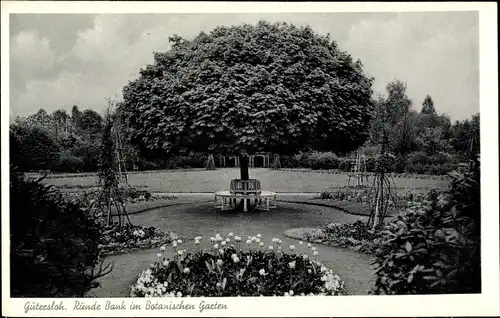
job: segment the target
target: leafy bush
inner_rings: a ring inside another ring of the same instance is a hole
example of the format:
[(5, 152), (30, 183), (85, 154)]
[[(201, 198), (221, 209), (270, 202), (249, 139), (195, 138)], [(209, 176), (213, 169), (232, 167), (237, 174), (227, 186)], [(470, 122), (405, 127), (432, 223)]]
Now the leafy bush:
[(106, 269), (95, 271), (99, 263), (99, 252), (98, 244), (101, 233), (101, 228), (88, 213), (77, 204), (65, 201), (59, 191), (53, 187), (41, 184), (39, 180), (26, 180), (14, 170), (11, 174), (10, 191), (11, 293), (13, 297), (82, 297), (85, 291), (93, 286), (92, 282), (96, 277), (106, 273)]
[(426, 201), (415, 205), (405, 213), (400, 214), (396, 220), (385, 227), (380, 248), (377, 250), (375, 264), (377, 277), (375, 287), (373, 292), (377, 294), (431, 294), (454, 293), (477, 293), (481, 291), (480, 249), (480, 198), (479, 161), (472, 161), (468, 167), (461, 173), (452, 174), (453, 179), (448, 190), (439, 192), (435, 190), (430, 192)]
[[(178, 248), (177, 242), (173, 242), (174, 255), (173, 259), (167, 259), (163, 253), (158, 253), (158, 259), (151, 268), (144, 271), (131, 289), (131, 296), (137, 297), (152, 296), (191, 296), (196, 297), (205, 296), (249, 296), (338, 295), (343, 292), (343, 283), (337, 275), (306, 254), (295, 253), (295, 246), (290, 246), (291, 253), (283, 252), (280, 239), (274, 239), (271, 246), (265, 248), (259, 234), (246, 240), (251, 250), (244, 250), (240, 249), (241, 238), (230, 233), (226, 239), (218, 235), (211, 238), (213, 248), (203, 251), (198, 250), (194, 253)], [(201, 237), (196, 237), (196, 244), (200, 243)], [(317, 258), (317, 251), (313, 251), (313, 258)]]
[(58, 159), (58, 147), (46, 131), (37, 127), (31, 127), (27, 125), (12, 125), (10, 128), (10, 162), (20, 170), (18, 171), (26, 172), (44, 170), (52, 170)]
[(128, 186), (124, 186), (126, 187), (120, 187), (121, 194), (125, 201), (133, 201), (141, 199), (144, 200), (150, 200), (152, 196), (151, 192), (145, 189), (139, 189), (134, 187)]
[(72, 172), (76, 173), (84, 170), (84, 163), (83, 159), (74, 155), (70, 151), (64, 150), (59, 153), (58, 161), (52, 171), (59, 172)]
[(440, 175), (446, 174), (454, 170), (458, 167), (455, 157), (449, 154), (443, 152), (430, 155), (424, 152), (414, 152), (407, 155), (406, 158), (399, 157), (398, 159), (397, 170), (402, 170), (396, 172), (415, 173), (419, 174)]
[(308, 161), (309, 159), (309, 164), (311, 169), (316, 170), (322, 169), (324, 170), (333, 169), (337, 169), (339, 166), (339, 160), (337, 156), (333, 153), (329, 152), (314, 152), (309, 155)]

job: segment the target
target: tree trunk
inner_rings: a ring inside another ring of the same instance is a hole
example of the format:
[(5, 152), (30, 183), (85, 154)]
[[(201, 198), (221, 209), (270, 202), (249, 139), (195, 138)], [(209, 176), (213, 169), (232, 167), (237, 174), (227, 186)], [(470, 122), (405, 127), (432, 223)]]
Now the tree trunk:
[(241, 155), (239, 156), (240, 168), (240, 179), (243, 180), (248, 180), (249, 178), (249, 157), (247, 156)]

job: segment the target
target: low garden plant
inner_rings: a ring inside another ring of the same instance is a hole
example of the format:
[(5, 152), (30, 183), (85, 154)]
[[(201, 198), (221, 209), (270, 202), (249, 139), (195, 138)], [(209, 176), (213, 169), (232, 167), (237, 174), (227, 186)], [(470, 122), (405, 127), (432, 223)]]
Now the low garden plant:
[(164, 231), (158, 228), (141, 226), (126, 224), (119, 230), (116, 224), (105, 227), (101, 237), (99, 248), (102, 256), (113, 255), (128, 252), (139, 249), (160, 247), (162, 245), (170, 243), (174, 240), (180, 238), (176, 233)]
[[(113, 255), (132, 251), (137, 249), (146, 248), (155, 248), (171, 242), (179, 237), (175, 233), (158, 229), (160, 228), (140, 226), (126, 223), (121, 228), (115, 223), (108, 225), (106, 224), (101, 211), (96, 206), (96, 201), (99, 200), (99, 189), (96, 188), (85, 191), (73, 193), (66, 193), (65, 197), (67, 201), (85, 207), (101, 225), (101, 237), (99, 241), (100, 256)], [(149, 202), (157, 200), (170, 200), (175, 197), (158, 197), (152, 196), (150, 192), (146, 190), (129, 187), (123, 187), (121, 190), (123, 200), (128, 204), (138, 204), (142, 202)]]
[[(332, 192), (324, 191), (319, 194), (315, 199), (321, 200), (342, 201), (348, 201), (352, 203), (363, 203), (367, 204), (370, 203), (369, 190), (368, 188), (362, 188), (342, 187), (337, 190)], [(397, 201), (400, 203), (404, 203), (408, 206), (416, 202), (420, 202), (424, 201), (426, 197), (426, 193), (424, 192), (406, 191), (402, 192), (398, 191), (400, 192), (396, 192)]]
[(365, 222), (359, 220), (349, 224), (333, 223), (329, 223), (324, 227), (311, 232), (305, 233), (305, 240), (312, 242), (341, 247), (348, 248), (364, 253), (373, 254), (375, 250), (380, 244), (380, 236), (377, 232), (370, 229)]
[[(300, 248), (312, 252), (312, 257), (305, 253), (299, 253), (294, 245), (288, 246), (285, 253), (281, 240), (273, 238), (270, 245), (265, 243), (260, 235), (249, 237), (244, 243), (241, 237), (229, 233), (227, 238), (218, 235), (210, 238), (211, 248), (206, 249), (197, 248), (196, 252), (180, 248), (182, 242), (174, 241), (169, 248), (173, 255), (172, 259), (166, 256), (167, 246), (162, 247), (157, 259), (152, 266), (141, 273), (137, 281), (131, 288), (131, 297), (194, 297), (223, 296), (294, 296), (317, 295), (339, 295), (344, 293), (344, 285), (339, 276), (321, 264), (318, 260), (318, 251), (309, 244), (306, 248), (303, 243), (299, 242)], [(203, 237), (195, 237), (195, 244), (199, 246)]]

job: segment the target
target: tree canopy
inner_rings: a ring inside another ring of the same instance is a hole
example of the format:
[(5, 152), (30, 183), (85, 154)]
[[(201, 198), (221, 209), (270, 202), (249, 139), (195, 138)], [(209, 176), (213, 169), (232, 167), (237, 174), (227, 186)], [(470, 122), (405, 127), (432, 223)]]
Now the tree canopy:
[(124, 100), (119, 109), (125, 116), (129, 129), (129, 139), (145, 153), (170, 154), (185, 150), (204, 152), (229, 153), (244, 155), (262, 151), (289, 153), (310, 149), (346, 152), (359, 147), (368, 137), (368, 124), (372, 116), (372, 79), (364, 74), (360, 60), (354, 61), (348, 53), (339, 50), (336, 43), (327, 36), (316, 35), (310, 27), (297, 27), (284, 23), (270, 23), (261, 21), (255, 25), (223, 26), (217, 27), (208, 34), (202, 32), (191, 41), (177, 36), (170, 38), (173, 47), (167, 52), (154, 54), (154, 63), (142, 69), (138, 78), (122, 88)]

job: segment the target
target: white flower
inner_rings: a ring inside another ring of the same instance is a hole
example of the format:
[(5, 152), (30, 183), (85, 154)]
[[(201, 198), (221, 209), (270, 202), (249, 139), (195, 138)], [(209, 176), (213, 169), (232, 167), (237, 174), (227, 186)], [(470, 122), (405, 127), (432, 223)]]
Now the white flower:
[(215, 236), (216, 238), (220, 237), (220, 234), (218, 233), (217, 232)]
[(218, 249), (219, 247), (218, 243), (217, 245), (216, 243), (213, 247), (214, 249)]
[(250, 241), (252, 237), (250, 236), (248, 236), (248, 238)]
[(219, 252), (222, 256), (224, 254), (224, 250), (223, 249), (219, 249)]
[(182, 244), (183, 242), (180, 238), (177, 242), (178, 244)]
[(178, 250), (178, 254), (182, 256), (184, 252), (183, 250)]
[(168, 260), (165, 260), (163, 263), (164, 266), (168, 266), (169, 262)]
[(162, 284), (166, 287), (168, 287), (168, 282), (165, 282)]
[(175, 240), (172, 244), (172, 245), (174, 248), (177, 247), (177, 243)]
[(319, 254), (318, 251), (315, 250), (313, 253), (314, 256), (317, 256)]
[(307, 243), (307, 247), (310, 248), (312, 247), (311, 243)]
[(157, 256), (159, 258), (161, 258), (163, 256), (162, 253), (158, 253)]
[(241, 237), (239, 236), (235, 236), (235, 240), (236, 242), (240, 242), (241, 241)]
[(294, 291), (292, 290), (289, 291), (290, 296), (293, 296), (294, 295)]
[(176, 296), (178, 297), (182, 297), (182, 293), (180, 292), (181, 291), (177, 292)]
[(260, 269), (259, 272), (260, 275), (262, 276), (266, 274), (266, 273), (264, 269)]
[(285, 292), (284, 295), (284, 296), (288, 297), (286, 296), (290, 296), (291, 295), (287, 292)]
[(290, 247), (290, 250), (294, 251), (292, 250), (295, 250), (295, 246), (294, 245), (290, 245), (289, 249)]
[(303, 254), (302, 257), (305, 261), (306, 260), (308, 259), (308, 255), (307, 254)]
[(246, 240), (246, 244), (249, 245), (252, 243), (251, 240)]
[(313, 251), (316, 251), (316, 247), (311, 247), (312, 252)]
[(311, 271), (313, 270), (309, 269), (307, 270), (308, 274), (311, 274), (313, 272)]
[(295, 261), (291, 261), (293, 262), (289, 262), (288, 265), (291, 269), (295, 269), (296, 263)]
[(263, 247), (265, 245), (264, 242), (260, 242), (259, 245), (261, 247)]
[(233, 253), (231, 256), (231, 258), (233, 258), (237, 257), (237, 254)]
[(324, 274), (321, 278), (322, 281), (327, 281), (327, 276), (325, 275)]
[(210, 240), (211, 242), (215, 242), (217, 240), (213, 237), (211, 237)]
[(221, 243), (221, 246), (225, 246), (226, 245), (226, 241), (221, 241), (220, 245)]
[(274, 248), (271, 244), (268, 248), (269, 250), (273, 250)]
[(299, 243), (298, 241), (299, 245), (303, 245), (303, 241), (299, 241)]
[(198, 245), (200, 244), (200, 240), (195, 240), (195, 244)]
[(223, 263), (222, 259), (217, 259), (216, 263), (218, 266), (222, 266), (223, 264)]
[(217, 282), (216, 285), (217, 288), (221, 288), (221, 283), (219, 282)]
[(165, 249), (167, 248), (163, 245), (164, 246), (161, 246), (160, 250), (163, 251), (167, 250)]
[(255, 236), (251, 238), (252, 243), (253, 242), (256, 242), (257, 238)]
[(233, 235), (233, 232), (230, 232), (228, 235), (228, 237), (233, 237), (234, 233)]
[(281, 239), (277, 239), (277, 244), (282, 244), (282, 240)]
[(202, 237), (203, 236), (198, 236), (194, 238), (196, 239), (195, 240), (201, 241)]
[(261, 242), (260, 238), (256, 238), (255, 242), (260, 243)]
[(261, 238), (262, 237), (261, 234), (257, 234), (256, 236), (257, 238)]
[(281, 251), (282, 249), (282, 247), (280, 246), (278, 246), (278, 250)]
[(229, 238), (230, 237), (226, 238), (226, 240), (224, 241), (229, 242), (232, 240)]
[(239, 262), (239, 258), (238, 257), (234, 257), (233, 260), (234, 263), (238, 263)]
[(185, 267), (183, 271), (185, 274), (189, 274), (190, 273), (190, 269), (187, 267), (186, 268)]

